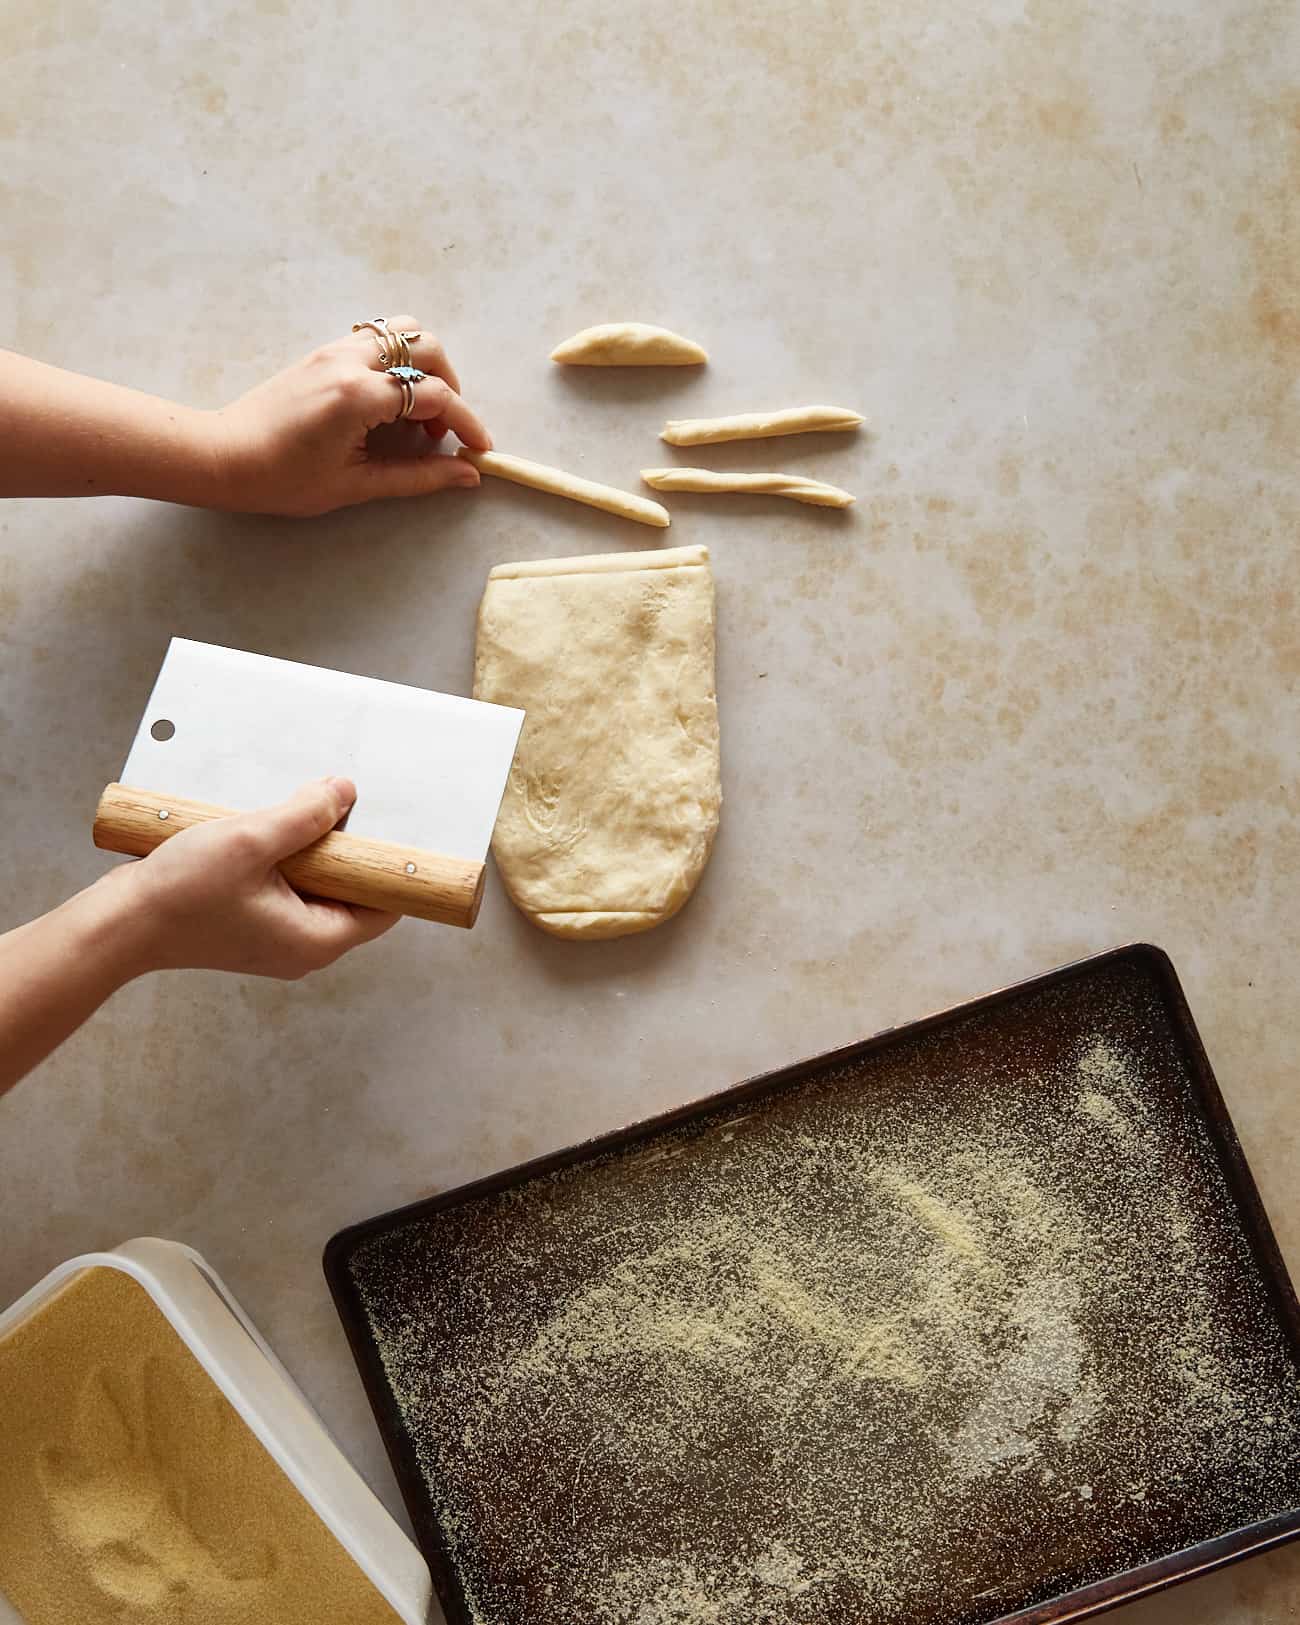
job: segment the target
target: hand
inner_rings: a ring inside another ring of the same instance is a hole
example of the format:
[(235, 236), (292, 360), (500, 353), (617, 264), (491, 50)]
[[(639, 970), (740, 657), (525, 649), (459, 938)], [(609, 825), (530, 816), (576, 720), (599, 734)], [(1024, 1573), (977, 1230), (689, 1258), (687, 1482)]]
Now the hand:
[(435, 447), (449, 428), (471, 449), (490, 450), (492, 442), (484, 426), (459, 396), (459, 380), (441, 345), (414, 316), (391, 317), (389, 326), (420, 335), (410, 342), (413, 364), (429, 376), (415, 386), (415, 405), (408, 419), (389, 433), (391, 454), (379, 454), (371, 439), (373, 431), (396, 423), (402, 403), (401, 386), (381, 369), (377, 334), (368, 328), (327, 344), (210, 417), (218, 496), (212, 504), (229, 510), (305, 517), (377, 498), (424, 495), (444, 489), (477, 486), (478, 471), (458, 458), (437, 454)]
[(355, 785), (343, 779), (326, 779), (306, 785), (282, 805), (197, 826), (168, 839), (144, 860), (112, 872), (101, 884), (119, 884), (125, 917), (119, 939), (132, 957), (131, 973), (170, 968), (216, 969), (294, 980), (331, 963), (348, 950), (376, 938), (397, 922), (397, 915), (297, 895), (276, 866), (332, 829), (356, 800)]
[(153, 969), (193, 967), (297, 979), (391, 928), (398, 916), (296, 895), (275, 865), (328, 832), (355, 800), (355, 788), (348, 780), (326, 779), (306, 786), (282, 806), (216, 820), (173, 836), (142, 861), (115, 870), (50, 913), (0, 935), (0, 1095), (33, 1068), (124, 984)]

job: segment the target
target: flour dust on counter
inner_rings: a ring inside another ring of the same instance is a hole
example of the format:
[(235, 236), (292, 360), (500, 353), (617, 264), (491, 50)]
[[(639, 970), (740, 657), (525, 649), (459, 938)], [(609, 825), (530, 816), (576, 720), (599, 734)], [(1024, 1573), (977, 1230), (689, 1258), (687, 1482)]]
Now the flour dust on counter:
[(1258, 1271), (1209, 1133), (1188, 1106), (1175, 1042), (1148, 985), (1116, 971), (1083, 997), (1069, 982), (1030, 1000), (1010, 1049), (989, 1041), (982, 1014), (640, 1142), (405, 1222), (363, 1243), (350, 1266), (383, 1371), (474, 1625), (747, 1625), (756, 1618), (798, 1625), (973, 1625), (1300, 1505), (1300, 1395), (1295, 1358)]

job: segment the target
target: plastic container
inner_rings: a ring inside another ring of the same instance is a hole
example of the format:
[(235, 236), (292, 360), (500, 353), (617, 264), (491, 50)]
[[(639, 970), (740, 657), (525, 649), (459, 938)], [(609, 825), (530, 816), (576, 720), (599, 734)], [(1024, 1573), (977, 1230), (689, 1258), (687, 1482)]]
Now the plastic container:
[[(189, 1246), (153, 1238), (139, 1238), (106, 1252), (84, 1254), (60, 1265), (0, 1316), (0, 1338), (28, 1319), (77, 1274), (95, 1266), (117, 1269), (133, 1277), (146, 1291), (249, 1428), (360, 1569), (406, 1625), (427, 1625), (433, 1595), (430, 1575), (423, 1558), (332, 1439), (316, 1412), (207, 1262)], [(0, 1625), (24, 1625), (22, 1617), (0, 1594)]]

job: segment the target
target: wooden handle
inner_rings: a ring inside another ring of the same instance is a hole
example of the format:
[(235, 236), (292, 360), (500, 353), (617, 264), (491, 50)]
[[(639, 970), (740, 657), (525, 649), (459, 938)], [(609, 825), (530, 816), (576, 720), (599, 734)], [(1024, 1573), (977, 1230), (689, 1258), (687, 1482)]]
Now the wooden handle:
[[(465, 928), (474, 926), (484, 892), (485, 864), (455, 859), (334, 830), (279, 864), (280, 871), (295, 889), (308, 894)], [(183, 829), (233, 815), (231, 810), (111, 783), (101, 796), (94, 822), (94, 846), (105, 850), (142, 858)]]

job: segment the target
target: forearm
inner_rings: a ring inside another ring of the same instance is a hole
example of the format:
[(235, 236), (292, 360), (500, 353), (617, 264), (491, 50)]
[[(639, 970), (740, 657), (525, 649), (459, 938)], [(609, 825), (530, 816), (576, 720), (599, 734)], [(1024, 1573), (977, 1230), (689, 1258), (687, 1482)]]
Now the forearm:
[(10, 1088), (68, 1037), (116, 991), (143, 968), (138, 956), (129, 884), (125, 871), (115, 871), (47, 915), (0, 936), (0, 1095)]
[(47, 365), (7, 351), (0, 351), (0, 496), (129, 495), (200, 506), (219, 505), (219, 461), (215, 453), (215, 416), (149, 395)]

